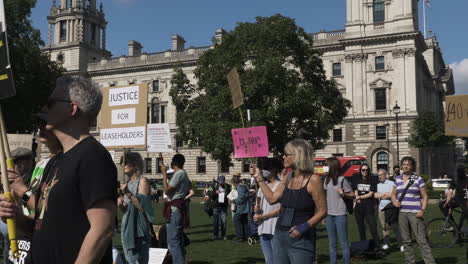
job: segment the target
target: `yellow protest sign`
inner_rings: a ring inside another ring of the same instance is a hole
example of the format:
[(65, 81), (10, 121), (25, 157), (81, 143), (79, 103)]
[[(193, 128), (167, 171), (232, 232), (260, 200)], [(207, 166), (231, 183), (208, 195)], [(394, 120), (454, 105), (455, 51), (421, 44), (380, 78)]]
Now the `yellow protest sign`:
[(468, 137), (468, 95), (455, 95), (453, 96), (446, 96), (445, 122), (445, 135), (465, 137)]

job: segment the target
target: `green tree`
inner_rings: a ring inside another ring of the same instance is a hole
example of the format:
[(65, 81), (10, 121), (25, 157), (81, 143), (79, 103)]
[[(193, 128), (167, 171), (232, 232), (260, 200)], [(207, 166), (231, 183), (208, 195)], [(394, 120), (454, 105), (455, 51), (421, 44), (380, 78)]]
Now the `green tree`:
[(41, 40), (39, 30), (34, 28), (29, 18), (31, 14), (31, 9), (35, 7), (36, 0), (5, 0), (5, 10), (10, 58), (16, 90), (16, 96), (1, 101), (2, 108), (4, 115), (7, 131), (12, 133), (18, 132), (23, 133), (31, 132), (33, 128), (32, 115), (40, 110), (41, 106), (45, 104), (49, 95), (55, 86), (55, 80), (62, 72), (62, 68), (54, 62), (51, 62), (48, 55), (41, 52), (40, 48), (45, 43)]
[[(326, 78), (319, 52), (312, 48), (312, 38), (290, 18), (279, 15), (268, 17), (257, 17), (255, 23), (239, 23), (233, 31), (225, 34), (220, 44), (214, 40), (214, 48), (207, 51), (200, 57), (195, 73), (198, 83), (193, 89), (184, 90), (182, 84), (172, 88), (171, 97), (178, 108), (177, 117), (177, 124), (179, 128), (179, 134), (184, 140), (201, 145), (204, 151), (211, 154), (214, 159), (226, 162), (233, 151), (231, 129), (241, 127), (241, 111), (233, 110), (230, 90), (226, 76), (233, 67), (237, 68), (240, 77), (244, 101), (242, 108), (245, 116), (245, 109), (250, 109), (252, 120), (245, 126), (267, 126), (270, 149), (277, 156), (283, 151), (284, 144), (301, 132), (317, 148), (323, 147), (323, 143), (329, 136), (328, 132), (336, 124), (340, 123), (347, 114), (347, 110), (351, 105), (349, 101), (342, 97), (334, 81)], [(172, 81), (182, 79), (180, 71)], [(182, 93), (188, 100), (178, 98)]]
[(418, 116), (418, 118), (413, 121), (411, 125), (412, 129), (410, 135), (407, 139), (408, 143), (413, 147), (424, 149), (428, 153), (429, 157), (429, 174), (432, 178), (432, 168), (431, 168), (433, 148), (441, 146), (447, 144), (453, 143), (455, 137), (445, 135), (445, 130), (443, 121), (436, 118), (435, 114), (432, 112), (424, 112)]

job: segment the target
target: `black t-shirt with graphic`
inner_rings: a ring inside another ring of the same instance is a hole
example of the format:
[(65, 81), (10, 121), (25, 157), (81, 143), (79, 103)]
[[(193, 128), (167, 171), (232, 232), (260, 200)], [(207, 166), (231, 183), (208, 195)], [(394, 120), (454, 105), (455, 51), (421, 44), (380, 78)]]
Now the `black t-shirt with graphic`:
[[(87, 137), (57, 159), (56, 164), (41, 187), (46, 199), (40, 198), (36, 204), (35, 227), (32, 243), (32, 253), (34, 263), (62, 264), (74, 263), (78, 255), (84, 239), (90, 228), (90, 224), (86, 215), (86, 211), (94, 206), (97, 201), (110, 200), (115, 201), (117, 196), (117, 170), (108, 151), (92, 137)], [(111, 244), (109, 245), (100, 263), (112, 264)]]
[[(364, 180), (361, 174), (359, 172), (352, 175), (352, 187), (353, 191), (357, 191), (359, 196), (365, 195), (369, 193), (370, 192), (377, 192), (377, 181), (370, 174), (367, 180)], [(356, 205), (362, 208), (365, 208), (365, 210), (371, 210), (373, 213), (375, 202), (375, 200), (373, 197), (366, 199), (359, 200), (361, 201)]]

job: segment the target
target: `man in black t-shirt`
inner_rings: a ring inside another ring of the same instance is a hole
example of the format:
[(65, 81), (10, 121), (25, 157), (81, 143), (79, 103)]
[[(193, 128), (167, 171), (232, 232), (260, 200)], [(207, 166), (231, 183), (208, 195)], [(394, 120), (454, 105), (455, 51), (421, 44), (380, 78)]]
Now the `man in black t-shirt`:
[(372, 236), (376, 243), (379, 242), (377, 230), (377, 225), (375, 209), (375, 204), (374, 193), (377, 192), (377, 182), (374, 178), (376, 177), (371, 177), (370, 169), (368, 165), (364, 164), (361, 167), (359, 172), (353, 174), (352, 179), (352, 189), (354, 190), (356, 198), (356, 205), (354, 209), (354, 213), (360, 236), (360, 240), (366, 240), (366, 230), (364, 222), (365, 221), (369, 227)]
[(63, 154), (56, 159), (56, 163), (52, 170), (42, 182), (41, 191), (36, 200), (36, 212), (34, 222), (24, 216), (13, 203), (9, 203), (5, 197), (0, 196), (0, 217), (16, 217), (18, 229), (23, 227), (23, 231), (32, 231), (33, 238), (31, 247), (34, 263), (40, 264), (97, 263), (108, 264), (112, 263), (111, 243), (115, 224), (117, 187), (117, 171), (110, 155), (106, 149), (89, 134), (90, 125), (96, 118), (99, 112), (102, 101), (102, 94), (99, 87), (91, 80), (78, 76), (64, 76), (57, 79), (56, 87), (51, 95), (47, 104), (48, 112), (46, 129), (52, 131), (63, 146)]

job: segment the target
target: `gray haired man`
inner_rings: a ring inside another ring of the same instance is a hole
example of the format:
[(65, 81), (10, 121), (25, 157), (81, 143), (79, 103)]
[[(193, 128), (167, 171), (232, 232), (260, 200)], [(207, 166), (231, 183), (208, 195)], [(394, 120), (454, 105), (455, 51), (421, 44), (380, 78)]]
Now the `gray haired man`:
[(32, 247), (33, 263), (112, 263), (111, 244), (114, 229), (116, 210), (117, 171), (109, 153), (100, 143), (90, 135), (90, 126), (94, 121), (99, 113), (102, 101), (102, 94), (100, 88), (92, 81), (80, 76), (64, 76), (57, 79), (56, 86), (47, 103), (48, 112), (46, 129), (52, 131), (58, 139), (63, 147), (63, 154), (57, 157), (56, 162), (44, 179), (39, 192), (35, 197), (40, 197), (35, 205), (36, 210), (34, 219), (30, 219), (21, 214), (14, 204), (8, 202), (4, 197), (0, 197), (0, 217), (17, 217), (18, 227), (33, 233)]

